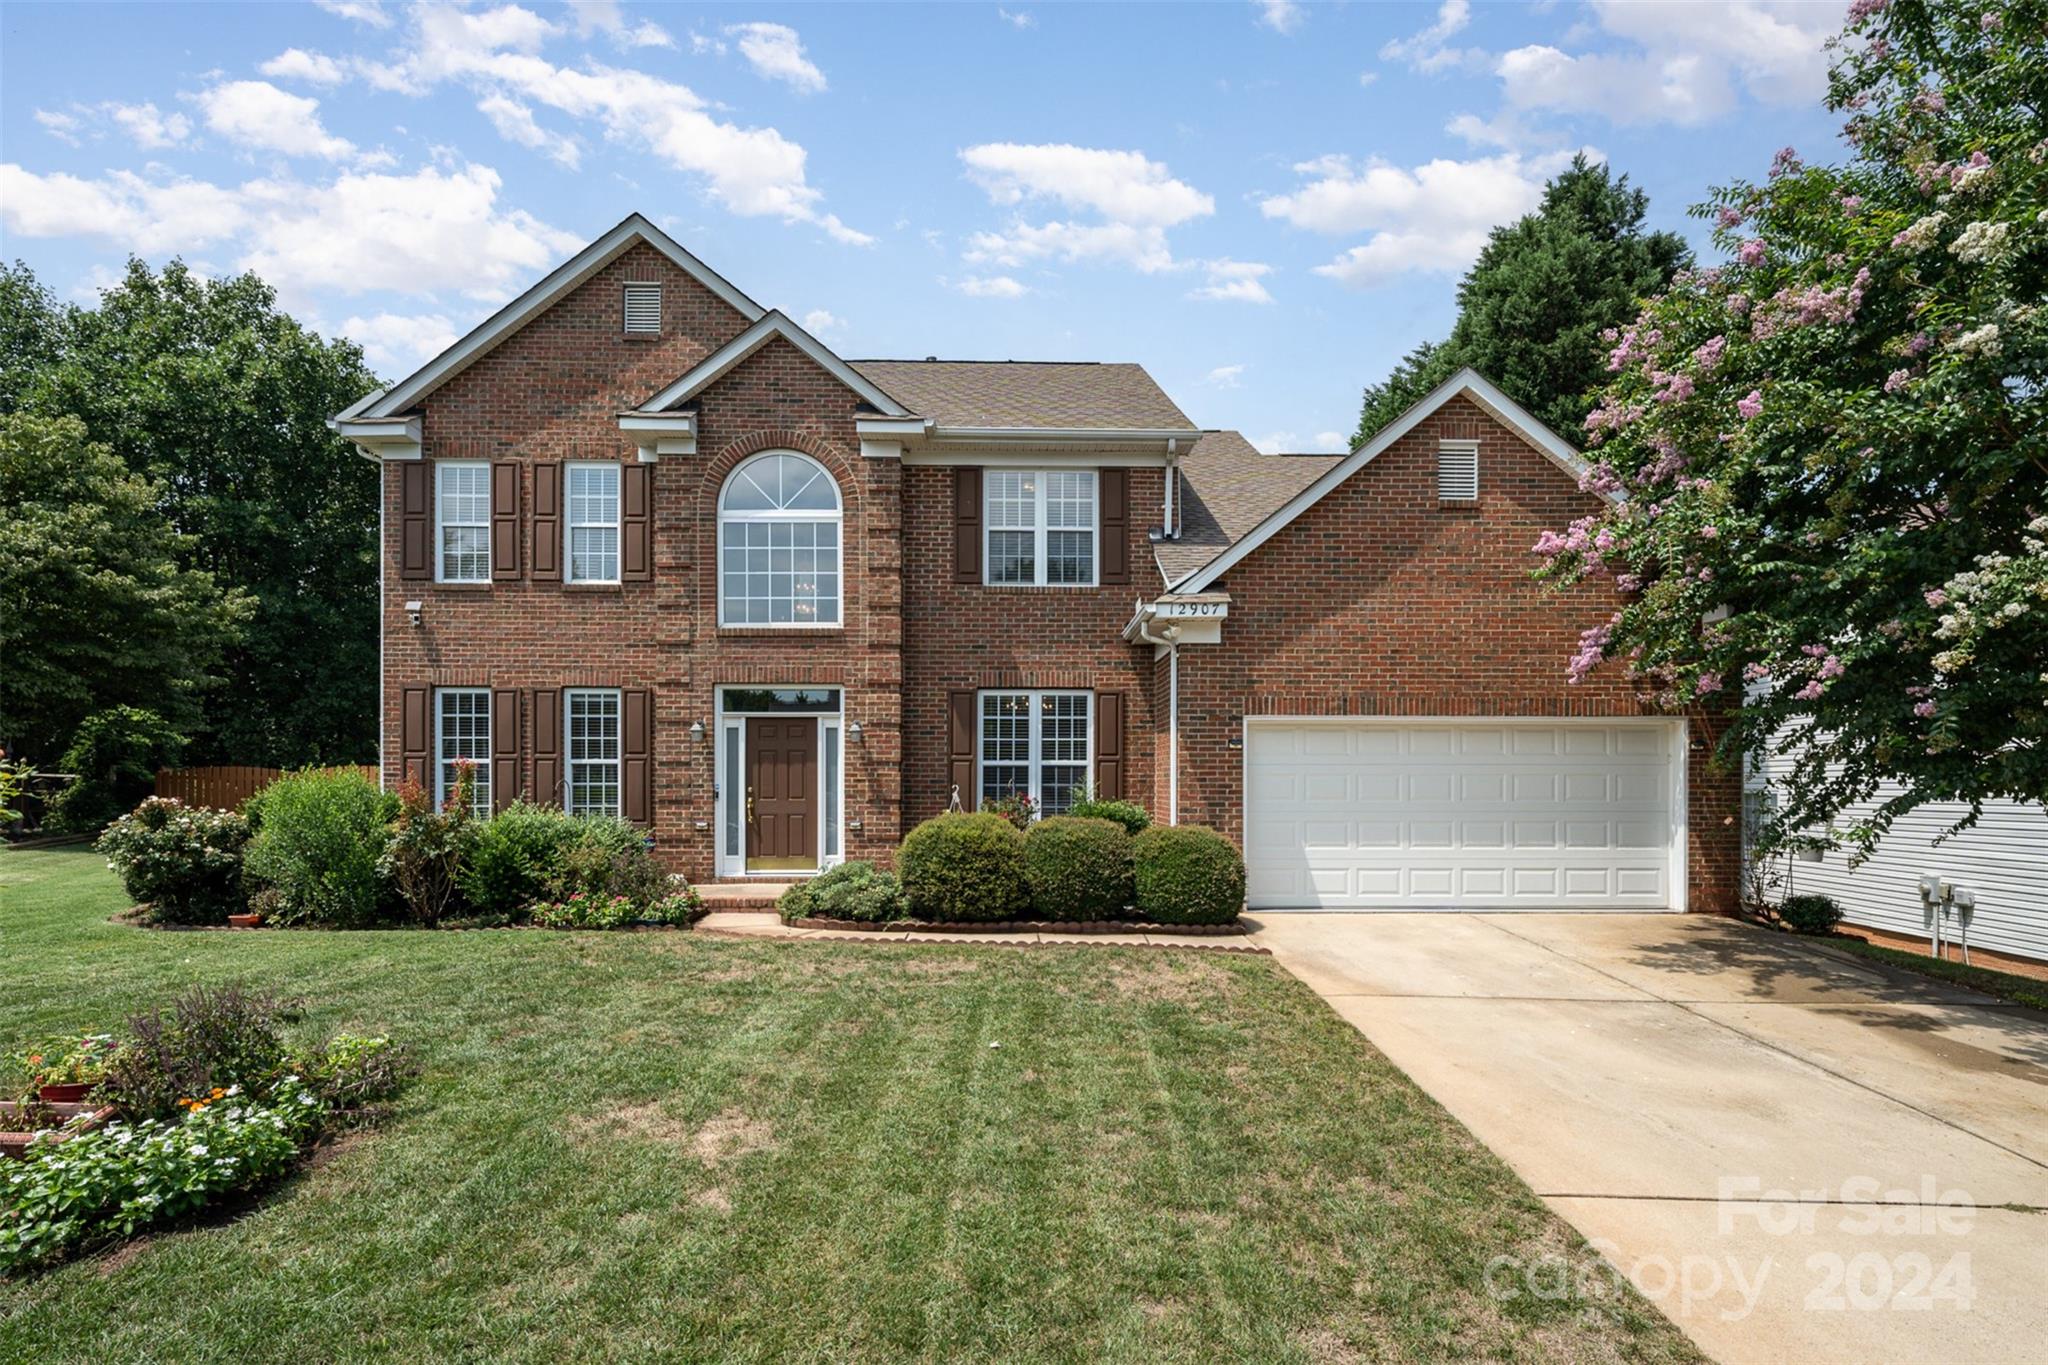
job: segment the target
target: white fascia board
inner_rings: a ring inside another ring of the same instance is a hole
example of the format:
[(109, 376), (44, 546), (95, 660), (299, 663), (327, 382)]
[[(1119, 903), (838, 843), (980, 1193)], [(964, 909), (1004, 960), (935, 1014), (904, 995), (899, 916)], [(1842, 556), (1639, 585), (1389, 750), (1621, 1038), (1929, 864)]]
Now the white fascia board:
[(422, 425), (419, 416), (401, 418), (330, 420), (329, 425), (340, 436), (356, 445), (359, 453), (373, 460), (416, 460), (422, 457)]
[(1140, 448), (1116, 449), (1095, 441), (1068, 448), (1044, 441), (992, 447), (966, 448), (958, 445), (905, 447), (901, 458), (907, 466), (955, 466), (1009, 468), (1039, 467), (1054, 468), (1162, 468), (1168, 461), (1163, 451)]
[(632, 411), (618, 414), (619, 428), (635, 441), (639, 460), (644, 463), (653, 463), (662, 455), (688, 456), (696, 453), (696, 414), (692, 412), (655, 413)]
[(1454, 374), (1330, 469), (1215, 559), (1172, 585), (1177, 593), (1201, 592), (1386, 449), (1395, 444), (1455, 396), (1464, 393), (1577, 480), (1591, 467), (1576, 450), (1476, 371), (1468, 367)]
[(871, 406), (890, 417), (908, 417), (912, 415), (893, 398), (856, 371), (779, 310), (770, 310), (749, 328), (671, 384), (640, 404), (640, 411), (660, 411), (694, 396), (775, 336), (784, 337)]
[(924, 436), (933, 424), (928, 419), (916, 416), (893, 417), (863, 416), (856, 419), (856, 432), (863, 437), (874, 437), (886, 439), (900, 439)]
[(761, 319), (765, 310), (637, 212), (580, 251), (411, 376), (343, 415), (383, 416), (403, 411), (494, 347), (574, 288), (578, 287), (638, 241), (651, 245), (751, 322)]

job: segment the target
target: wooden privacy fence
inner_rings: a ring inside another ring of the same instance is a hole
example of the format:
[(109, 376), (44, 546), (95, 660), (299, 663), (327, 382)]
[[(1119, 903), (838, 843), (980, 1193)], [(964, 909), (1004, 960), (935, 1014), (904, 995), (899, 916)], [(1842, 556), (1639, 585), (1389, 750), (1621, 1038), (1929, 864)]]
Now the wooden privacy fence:
[[(156, 797), (176, 799), (188, 805), (232, 810), (284, 774), (284, 769), (250, 765), (216, 765), (177, 770), (163, 769), (156, 773), (154, 791)], [(376, 767), (365, 765), (352, 765), (323, 771), (358, 771), (374, 783), (380, 778)]]

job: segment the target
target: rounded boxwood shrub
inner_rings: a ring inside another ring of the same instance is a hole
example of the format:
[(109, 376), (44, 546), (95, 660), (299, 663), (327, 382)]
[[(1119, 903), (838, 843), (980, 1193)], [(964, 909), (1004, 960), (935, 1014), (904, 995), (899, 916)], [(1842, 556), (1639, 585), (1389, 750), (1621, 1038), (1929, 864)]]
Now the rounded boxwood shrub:
[(1141, 805), (1133, 801), (1085, 798), (1071, 804), (1066, 814), (1070, 816), (1111, 820), (1123, 827), (1129, 834), (1136, 835), (1151, 825), (1151, 816)]
[(471, 912), (481, 916), (516, 917), (530, 904), (544, 898), (551, 884), (561, 871), (568, 851), (583, 834), (578, 821), (557, 808), (515, 801), (480, 825), (459, 877), (462, 894)]
[(1191, 824), (1148, 828), (1133, 840), (1137, 907), (1143, 916), (1163, 924), (1224, 924), (1236, 919), (1244, 904), (1245, 871), (1242, 857), (1235, 845), (1213, 830)]
[(152, 920), (185, 924), (225, 924), (227, 914), (243, 909), (242, 872), (244, 847), (249, 838), (249, 824), (239, 813), (187, 806), (176, 800), (151, 797), (109, 826), (94, 847), (108, 859), (133, 901), (149, 905)]
[(1785, 898), (1776, 911), (1779, 920), (1796, 932), (1804, 934), (1827, 934), (1843, 919), (1843, 910), (1832, 898), (1821, 894), (1796, 894)]
[(864, 861), (848, 861), (816, 877), (794, 884), (777, 902), (782, 917), (789, 921), (810, 917), (866, 922), (886, 922), (904, 918), (906, 911), (903, 887), (895, 874)]
[(1030, 892), (1023, 873), (1023, 834), (1001, 816), (987, 813), (939, 815), (920, 824), (906, 836), (897, 861), (911, 917), (946, 922), (995, 922), (1021, 918), (1028, 908)]
[(1023, 867), (1034, 915), (1045, 920), (1086, 921), (1121, 918), (1135, 898), (1133, 841), (1123, 826), (1114, 820), (1067, 815), (1041, 820), (1024, 837)]

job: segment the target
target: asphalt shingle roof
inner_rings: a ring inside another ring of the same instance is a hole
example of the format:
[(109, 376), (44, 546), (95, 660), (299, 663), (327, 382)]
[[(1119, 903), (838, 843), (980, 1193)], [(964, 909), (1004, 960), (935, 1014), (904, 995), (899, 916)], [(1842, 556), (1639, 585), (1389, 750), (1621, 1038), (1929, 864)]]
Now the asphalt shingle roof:
[(924, 360), (853, 360), (847, 364), (913, 412), (944, 427), (1134, 430), (1192, 430), (1194, 425), (1139, 364), (1097, 363)]
[(1181, 537), (1155, 546), (1155, 559), (1168, 585), (1197, 571), (1256, 527), (1345, 456), (1328, 454), (1270, 455), (1261, 453), (1236, 431), (1208, 431), (1182, 458)]

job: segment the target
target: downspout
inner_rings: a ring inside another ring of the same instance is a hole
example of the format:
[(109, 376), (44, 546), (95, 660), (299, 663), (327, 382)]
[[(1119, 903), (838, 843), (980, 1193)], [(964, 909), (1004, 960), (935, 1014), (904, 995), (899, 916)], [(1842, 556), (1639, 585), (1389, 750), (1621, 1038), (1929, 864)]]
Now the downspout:
[(1138, 623), (1136, 637), (1141, 643), (1167, 648), (1169, 665), (1169, 783), (1168, 824), (1178, 824), (1178, 641), (1181, 631), (1179, 626), (1168, 626), (1158, 635), (1152, 633), (1150, 621), (1141, 618)]
[(378, 664), (376, 717), (377, 727), (378, 789), (384, 791), (386, 767), (384, 716), (387, 677), (385, 652), (387, 572), (386, 531), (386, 490), (387, 466), (380, 458), (377, 462), (378, 480), (379, 529), (377, 562), (378, 582)]

